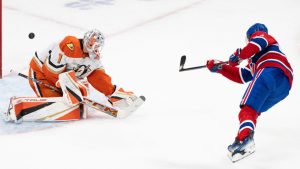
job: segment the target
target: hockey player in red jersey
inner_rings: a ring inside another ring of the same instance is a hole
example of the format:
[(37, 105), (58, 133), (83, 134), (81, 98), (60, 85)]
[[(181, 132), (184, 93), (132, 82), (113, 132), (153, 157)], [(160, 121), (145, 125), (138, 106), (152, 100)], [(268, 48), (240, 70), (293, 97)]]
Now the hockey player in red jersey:
[[(217, 60), (207, 60), (207, 68), (212, 72), (218, 73), (235, 82), (243, 84), (244, 83), (250, 82), (245, 92), (240, 104), (240, 109), (239, 116), (240, 126), (235, 140), (232, 144), (228, 146), (229, 156), (233, 162), (237, 161), (249, 155), (255, 151), (255, 146), (253, 138), (254, 134), (254, 131), (258, 117), (270, 108), (288, 96), (293, 80), (293, 70), (285, 55), (281, 50), (277, 41), (272, 36), (268, 34), (268, 29), (264, 24), (256, 23), (249, 28), (246, 34), (247, 45), (243, 48), (239, 48), (230, 56), (228, 64), (226, 64)], [(248, 61), (247, 67), (242, 67), (238, 66), (243, 59)]]
[[(37, 51), (30, 62), (29, 77), (38, 81), (29, 80), (30, 85), (37, 96), (44, 99), (21, 97), (11, 99), (10, 110), (6, 115), (8, 121), (17, 121), (21, 119), (25, 121), (48, 121), (71, 120), (77, 120), (86, 117), (86, 109), (84, 104), (82, 104), (83, 98), (89, 96), (87, 84), (91, 84), (95, 89), (105, 95), (112, 106), (121, 109), (126, 109), (132, 105), (136, 101), (140, 99), (132, 92), (127, 92), (120, 87), (112, 83), (111, 78), (104, 70), (101, 60), (101, 54), (100, 52), (104, 45), (104, 36), (98, 29), (87, 31), (82, 39), (72, 36), (67, 36), (61, 41), (51, 45), (43, 51)], [(55, 86), (58, 90), (53, 90), (47, 86)]]

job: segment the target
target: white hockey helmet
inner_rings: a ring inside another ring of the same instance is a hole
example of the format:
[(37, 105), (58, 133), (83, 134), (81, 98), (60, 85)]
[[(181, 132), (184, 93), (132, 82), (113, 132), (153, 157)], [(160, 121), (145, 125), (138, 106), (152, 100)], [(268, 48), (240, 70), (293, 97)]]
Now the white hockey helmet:
[(98, 57), (100, 57), (100, 52), (102, 49), (104, 45), (104, 39), (105, 39), (103, 34), (98, 30), (96, 28), (85, 33), (83, 40), (83, 48), (84, 52), (90, 53), (89, 54), (89, 56), (94, 59)]

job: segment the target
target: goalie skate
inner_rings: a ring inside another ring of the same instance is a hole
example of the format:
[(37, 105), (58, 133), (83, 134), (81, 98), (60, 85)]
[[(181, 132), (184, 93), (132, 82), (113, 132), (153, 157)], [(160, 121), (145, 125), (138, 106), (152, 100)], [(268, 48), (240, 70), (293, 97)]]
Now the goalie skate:
[(146, 98), (144, 96), (140, 96), (138, 97), (134, 100), (132, 104), (126, 108), (120, 109), (118, 112), (118, 113), (117, 117), (120, 118), (125, 118), (132, 114), (135, 111), (145, 102)]
[(228, 147), (229, 152), (228, 155), (229, 159), (233, 162), (236, 162), (248, 156), (253, 153), (254, 153), (255, 149), (255, 145), (253, 137), (253, 133), (254, 132), (250, 133), (248, 137), (246, 137), (243, 141), (235, 140), (234, 143), (229, 146)]
[(12, 114), (11, 111), (13, 111), (13, 107), (12, 103), (13, 99), (17, 98), (14, 96), (10, 98), (10, 100), (9, 104), (8, 109), (7, 111), (2, 113), (2, 117), (5, 122), (17, 122), (16, 117), (13, 112)]

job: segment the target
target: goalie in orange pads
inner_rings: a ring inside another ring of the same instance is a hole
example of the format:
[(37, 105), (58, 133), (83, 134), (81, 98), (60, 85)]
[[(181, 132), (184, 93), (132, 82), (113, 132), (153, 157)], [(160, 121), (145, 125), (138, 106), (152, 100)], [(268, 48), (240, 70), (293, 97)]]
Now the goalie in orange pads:
[[(101, 60), (101, 56), (100, 52), (104, 44), (104, 35), (98, 30), (94, 29), (85, 33), (83, 40), (73, 36), (67, 36), (60, 42), (53, 44), (41, 52), (37, 51), (30, 62), (29, 77), (36, 79), (44, 84), (31, 80), (29, 82), (31, 87), (39, 98), (21, 97), (12, 97), (10, 101), (9, 111), (7, 112), (5, 117), (6, 121), (20, 121), (21, 118), (24, 121), (44, 121), (77, 120), (86, 117), (87, 108), (82, 103), (84, 97), (88, 96), (88, 84), (90, 84), (98, 91), (108, 97), (108, 101), (115, 107), (120, 109), (128, 107), (132, 103), (139, 98), (132, 92), (127, 92), (118, 86), (112, 84), (110, 76), (105, 73)], [(56, 86), (61, 91), (55, 91), (43, 84)], [(81, 81), (85, 81), (89, 82), (84, 85)]]

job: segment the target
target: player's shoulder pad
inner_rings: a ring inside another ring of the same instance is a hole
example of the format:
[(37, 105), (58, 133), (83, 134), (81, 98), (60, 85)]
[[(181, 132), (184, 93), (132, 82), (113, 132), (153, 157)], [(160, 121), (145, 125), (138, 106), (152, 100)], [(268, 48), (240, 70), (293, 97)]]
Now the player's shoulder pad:
[(268, 43), (269, 44), (273, 44), (277, 43), (276, 39), (270, 35), (266, 33), (261, 31), (256, 31), (258, 32), (253, 33), (250, 38), (250, 40), (251, 40), (258, 37), (265, 39)]
[(67, 36), (60, 42), (59, 46), (61, 50), (66, 56), (76, 58), (80, 58), (86, 56), (86, 55), (83, 51), (80, 40), (77, 37), (73, 36)]

